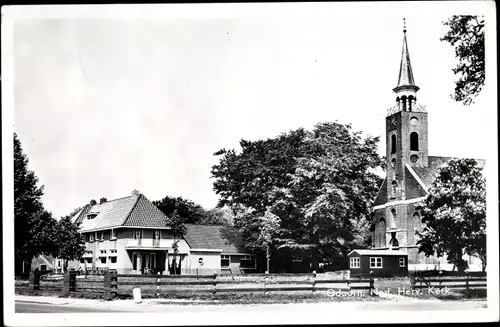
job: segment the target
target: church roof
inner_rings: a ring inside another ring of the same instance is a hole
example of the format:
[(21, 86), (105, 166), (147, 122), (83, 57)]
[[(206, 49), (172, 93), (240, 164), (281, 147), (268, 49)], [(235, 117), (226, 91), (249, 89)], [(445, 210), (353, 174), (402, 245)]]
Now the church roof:
[[(411, 199), (421, 197), (426, 195), (428, 190), (431, 186), (438, 173), (439, 169), (448, 162), (453, 159), (459, 159), (454, 157), (428, 156), (428, 167), (413, 167), (407, 166), (405, 167), (406, 189), (406, 199)], [(373, 205), (375, 206), (387, 203), (388, 198), (387, 193), (387, 177), (386, 177), (380, 188)], [(479, 167), (484, 168), (485, 164), (485, 160), (481, 159), (475, 159), (478, 163)]]

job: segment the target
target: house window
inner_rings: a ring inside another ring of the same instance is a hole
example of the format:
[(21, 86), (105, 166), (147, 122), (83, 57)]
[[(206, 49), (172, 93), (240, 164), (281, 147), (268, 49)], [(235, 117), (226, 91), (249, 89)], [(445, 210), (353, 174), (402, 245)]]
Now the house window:
[(370, 257), (370, 268), (382, 268), (382, 258), (380, 257)]
[(112, 263), (116, 263), (117, 261), (117, 257), (116, 256), (112, 256), (111, 258), (110, 256), (110, 262)]
[(47, 269), (47, 265), (45, 264), (41, 264), (40, 267), (41, 272), (42, 271), (46, 271)]
[(350, 258), (350, 268), (360, 268), (360, 258), (358, 257), (354, 257)]
[(86, 258), (87, 263), (91, 264), (92, 262), (92, 258)]
[(106, 257), (100, 257), (100, 260), (102, 264), (106, 264)]
[(160, 238), (161, 232), (160, 230), (156, 230), (155, 229), (154, 234), (153, 236), (155, 240), (159, 240)]
[(142, 230), (140, 229), (136, 229), (134, 235), (134, 239), (142, 239)]
[(255, 269), (256, 267), (256, 261), (254, 256), (252, 255), (245, 255), (240, 258), (240, 268), (251, 269)]
[(228, 255), (221, 255), (221, 267), (229, 267), (230, 265), (230, 256)]
[(405, 267), (405, 258), (399, 258), (399, 267)]
[(91, 233), (89, 235), (89, 242), (94, 242), (94, 235), (95, 234)]
[(99, 241), (103, 241), (104, 237), (103, 236), (103, 232), (98, 232), (97, 234), (97, 238)]
[(116, 239), (117, 238), (116, 234), (116, 230), (115, 229), (111, 229), (111, 239)]
[(81, 262), (82, 264), (85, 263), (85, 259), (83, 258), (81, 258), (80, 260), (80, 264)]

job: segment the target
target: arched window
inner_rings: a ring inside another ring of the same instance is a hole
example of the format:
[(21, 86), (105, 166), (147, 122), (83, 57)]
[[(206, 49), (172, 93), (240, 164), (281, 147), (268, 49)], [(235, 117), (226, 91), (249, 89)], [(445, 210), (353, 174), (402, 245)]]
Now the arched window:
[(396, 153), (397, 149), (396, 139), (396, 135), (394, 133), (391, 137), (391, 154), (392, 154)]
[(387, 246), (386, 245), (386, 223), (384, 218), (381, 218), (379, 222), (379, 242), (378, 246), (383, 247)]
[(412, 105), (415, 99), (413, 95), (411, 95), (408, 97), (409, 111), (412, 111)]
[(392, 183), (392, 194), (393, 198), (396, 198), (397, 197), (398, 185), (396, 180), (393, 180)]
[(403, 107), (403, 111), (406, 111), (407, 107), (407, 98), (406, 96), (402, 96), (401, 99), (402, 99)]
[(413, 214), (413, 224), (415, 231), (419, 231), (421, 228), (421, 217), (418, 211)]
[(391, 228), (395, 228), (396, 226), (396, 211), (393, 207), (391, 210), (391, 216), (392, 214), (391, 221)]
[(419, 150), (418, 139), (418, 134), (416, 132), (412, 132), (410, 135), (410, 150), (413, 151), (417, 151)]

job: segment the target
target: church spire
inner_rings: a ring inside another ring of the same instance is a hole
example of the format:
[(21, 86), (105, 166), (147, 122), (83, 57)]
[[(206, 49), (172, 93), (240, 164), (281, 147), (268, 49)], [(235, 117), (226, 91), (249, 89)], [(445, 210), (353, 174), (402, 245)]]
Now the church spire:
[(400, 66), (398, 81), (397, 87), (392, 90), (397, 93), (404, 90), (410, 91), (410, 90), (415, 92), (419, 90), (419, 87), (415, 85), (413, 74), (407, 42), (406, 33), (406, 22), (403, 18), (403, 34), (404, 32), (402, 52)]

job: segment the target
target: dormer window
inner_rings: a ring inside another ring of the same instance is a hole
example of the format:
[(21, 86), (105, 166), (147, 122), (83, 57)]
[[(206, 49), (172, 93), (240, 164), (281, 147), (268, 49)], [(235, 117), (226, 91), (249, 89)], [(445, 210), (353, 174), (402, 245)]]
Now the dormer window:
[(94, 219), (97, 215), (97, 213), (90, 213), (86, 215), (88, 216), (87, 217), (89, 220)]

